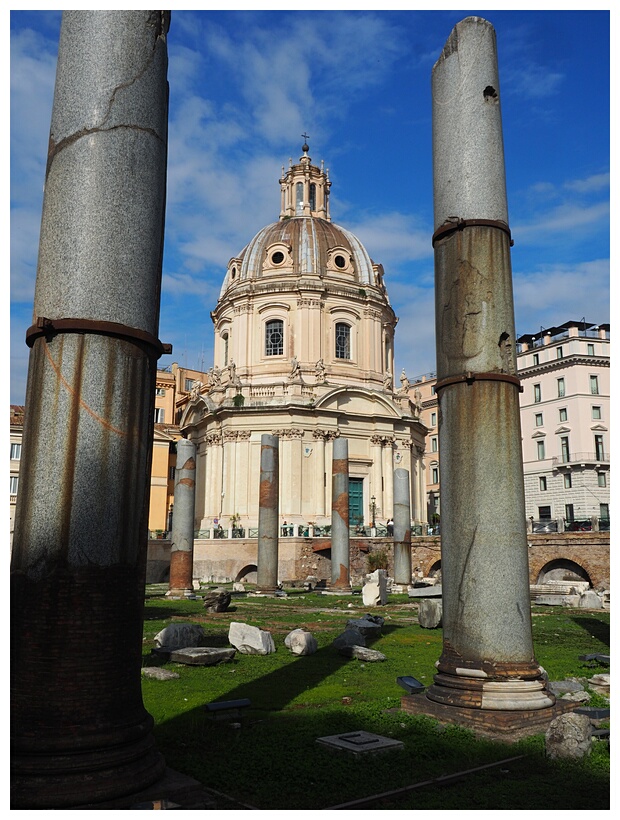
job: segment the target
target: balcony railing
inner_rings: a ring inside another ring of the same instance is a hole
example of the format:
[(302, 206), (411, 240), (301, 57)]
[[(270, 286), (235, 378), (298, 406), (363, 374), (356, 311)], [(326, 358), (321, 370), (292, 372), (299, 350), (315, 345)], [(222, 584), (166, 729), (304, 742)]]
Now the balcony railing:
[(592, 463), (597, 464), (604, 463), (608, 464), (610, 461), (610, 457), (609, 453), (601, 452), (594, 453), (590, 452), (579, 452), (577, 453), (572, 453), (552, 458), (552, 466), (556, 466), (574, 464), (588, 464)]

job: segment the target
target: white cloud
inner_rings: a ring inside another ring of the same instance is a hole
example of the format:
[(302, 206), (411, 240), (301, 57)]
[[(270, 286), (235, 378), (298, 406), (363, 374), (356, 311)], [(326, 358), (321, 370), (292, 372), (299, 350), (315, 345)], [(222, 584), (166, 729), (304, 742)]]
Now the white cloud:
[(569, 190), (581, 193), (588, 193), (596, 191), (608, 190), (610, 182), (610, 173), (599, 173), (583, 179), (568, 181), (563, 186)]
[(527, 223), (516, 222), (511, 228), (516, 242), (532, 243), (537, 242), (546, 242), (550, 233), (566, 233), (572, 241), (577, 233), (582, 234), (593, 230), (598, 230), (608, 225), (610, 208), (609, 203), (607, 201), (584, 205), (573, 203), (564, 203), (546, 213), (537, 213), (535, 221)]
[(566, 265), (544, 266), (537, 270), (514, 272), (513, 279), (517, 335), (534, 332), (542, 326), (546, 327), (567, 321), (580, 319), (585, 315), (586, 320), (601, 323), (609, 321), (610, 314), (609, 287), (610, 264), (608, 259), (598, 259), (577, 264), (573, 266)]
[(391, 267), (414, 260), (432, 258), (431, 231), (419, 224), (419, 220), (414, 215), (395, 212), (367, 216), (363, 220), (350, 224), (350, 230), (360, 239), (375, 262), (383, 264), (388, 276)]

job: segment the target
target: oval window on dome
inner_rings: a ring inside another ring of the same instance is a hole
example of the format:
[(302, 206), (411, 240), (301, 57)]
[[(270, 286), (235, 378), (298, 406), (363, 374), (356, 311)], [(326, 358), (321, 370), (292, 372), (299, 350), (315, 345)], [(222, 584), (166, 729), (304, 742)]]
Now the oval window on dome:
[(274, 265), (280, 265), (284, 260), (284, 255), (281, 251), (277, 251), (272, 254), (271, 259), (271, 260)]
[(336, 255), (334, 258), (334, 262), (337, 267), (341, 269), (345, 268), (347, 264), (347, 262), (344, 256), (340, 255)]
[(236, 274), (237, 272), (236, 267), (233, 267), (231, 271), (231, 276), (233, 280), (236, 278)]

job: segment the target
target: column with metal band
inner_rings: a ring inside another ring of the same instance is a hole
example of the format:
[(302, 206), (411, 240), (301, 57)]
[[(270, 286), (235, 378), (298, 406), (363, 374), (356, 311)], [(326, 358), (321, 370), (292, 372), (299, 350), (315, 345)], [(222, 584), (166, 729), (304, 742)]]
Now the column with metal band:
[(176, 457), (173, 524), (171, 536), (170, 573), (168, 596), (181, 598), (193, 596), (194, 517), (196, 489), (196, 445), (188, 439), (180, 439), (176, 445)]
[(428, 698), (442, 704), (486, 710), (541, 710), (553, 704), (533, 652), (530, 612), (528, 567), (510, 252), (495, 30), (486, 20), (472, 16), (460, 22), (452, 32), (432, 73), (437, 368), (441, 457), (441, 514), (443, 609), (443, 650)]
[(152, 719), (143, 706), (141, 691), (142, 631), (157, 358), (161, 278), (166, 181), (167, 129), (167, 36), (169, 11), (65, 11), (62, 19), (43, 206), (33, 319), (24, 429), (24, 443), (11, 566), (12, 639), (12, 808), (57, 809), (122, 799), (152, 784), (164, 773), (165, 763), (153, 744)]
[(265, 594), (275, 594), (278, 582), (278, 534), (279, 512), (279, 440), (277, 436), (264, 433), (261, 438), (258, 533), (257, 578), (257, 592)]
[(342, 437), (334, 438), (333, 447), (332, 472), (332, 515), (331, 538), (331, 588), (346, 591), (351, 591), (350, 575), (349, 538), (349, 481), (348, 440)]

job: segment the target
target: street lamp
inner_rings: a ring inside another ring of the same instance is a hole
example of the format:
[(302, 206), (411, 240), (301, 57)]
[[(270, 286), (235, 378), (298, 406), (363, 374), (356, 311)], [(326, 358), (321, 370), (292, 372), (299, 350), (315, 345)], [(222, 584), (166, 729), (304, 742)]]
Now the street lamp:
[(374, 495), (370, 498), (371, 507), (372, 521), (372, 525), (373, 529), (375, 528), (376, 524), (375, 525), (376, 509), (376, 499)]

